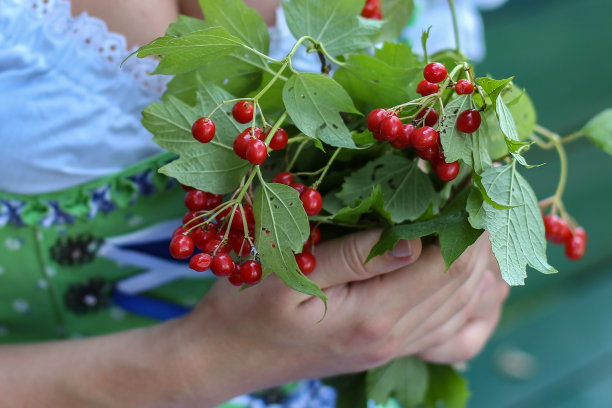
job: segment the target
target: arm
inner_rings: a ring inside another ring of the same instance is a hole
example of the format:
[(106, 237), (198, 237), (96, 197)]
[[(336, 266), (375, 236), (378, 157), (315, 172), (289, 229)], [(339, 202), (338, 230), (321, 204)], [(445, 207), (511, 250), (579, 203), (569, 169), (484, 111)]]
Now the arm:
[[(418, 354), (435, 361), (451, 362), (468, 359), (478, 351), (495, 325), (508, 286), (491, 279), (489, 240), (480, 238), (446, 274), (438, 246), (430, 246), (421, 251), (420, 240), (400, 241), (393, 252), (376, 258), (364, 267), (362, 262), (378, 235), (377, 231), (367, 231), (321, 244), (317, 253), (320, 265), (311, 276), (325, 291), (329, 298), (329, 314), (318, 324), (324, 309), (320, 301), (289, 289), (274, 276), (241, 293), (224, 280), (219, 280), (194, 311), (186, 317), (154, 326), (96, 338), (37, 344), (0, 347), (0, 394), (10, 406), (170, 407), (175, 406), (213, 407), (237, 395), (296, 380), (359, 371), (379, 365), (401, 355)], [(478, 321), (479, 331), (469, 328)]]

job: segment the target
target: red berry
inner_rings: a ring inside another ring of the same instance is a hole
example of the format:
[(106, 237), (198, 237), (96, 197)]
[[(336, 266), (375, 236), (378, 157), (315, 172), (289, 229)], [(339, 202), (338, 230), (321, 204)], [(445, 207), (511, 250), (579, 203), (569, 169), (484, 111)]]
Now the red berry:
[(461, 79), (456, 83), (455, 88), (455, 90), (457, 94), (469, 94), (473, 93), (474, 89), (473, 85), (469, 80), (465, 79)]
[(419, 157), (424, 160), (429, 161), (431, 161), (435, 159), (439, 153), (439, 147), (436, 143), (436, 145), (429, 147), (425, 149), (419, 150), (416, 151)]
[(437, 62), (432, 62), (427, 65), (424, 69), (424, 78), (428, 81), (432, 83), (440, 83), (445, 79), (447, 75), (447, 71), (446, 67), (442, 64)]
[(566, 221), (556, 215), (553, 214), (548, 216), (544, 216), (543, 218), (545, 229), (545, 235), (547, 240), (556, 244), (566, 243), (572, 239), (572, 233)]
[(202, 272), (207, 270), (210, 266), (212, 262), (212, 258), (209, 254), (199, 253), (191, 258), (189, 262), (189, 267), (194, 270), (198, 272)]
[(206, 193), (200, 190), (193, 189), (187, 192), (184, 199), (185, 206), (191, 211), (200, 211), (206, 208), (207, 201), (207, 197)]
[(186, 190), (186, 192), (194, 189), (193, 187), (185, 185), (186, 184), (181, 184), (181, 188), (182, 187), (185, 192)]
[(421, 80), (423, 81), (420, 81), (417, 87), (417, 93), (421, 94), (421, 96), (427, 96), (436, 93), (439, 89), (439, 85), (436, 83), (432, 83), (426, 80)]
[(282, 172), (278, 174), (273, 178), (272, 182), (277, 183), (288, 185), (289, 185), (293, 184), (294, 180), (294, 178), (292, 174), (288, 172)]
[(196, 225), (198, 223), (194, 222), (190, 222), (200, 215), (195, 211), (189, 211), (182, 217), (183, 226), (187, 228), (190, 228)]
[(426, 126), (416, 129), (412, 135), (411, 139), (413, 147), (417, 150), (422, 150), (436, 146), (438, 145), (439, 135), (437, 131), (431, 127)]
[(582, 239), (586, 242), (587, 240), (587, 235), (585, 230), (581, 227), (577, 227), (572, 231), (572, 235), (578, 237)]
[(302, 252), (305, 252), (309, 250), (312, 246), (312, 245), (316, 245), (320, 242), (321, 238), (321, 234), (319, 229), (313, 225), (311, 223), (310, 228), (310, 234), (308, 238), (305, 243), (304, 243)]
[(221, 253), (216, 255), (212, 258), (212, 262), (210, 266), (212, 272), (217, 276), (230, 276), (234, 270), (235, 266), (234, 262), (230, 255), (226, 253)]
[(368, 129), (372, 132), (378, 132), (382, 121), (384, 119), (388, 116), (386, 109), (379, 108), (371, 111), (368, 115), (366, 121)]
[(201, 117), (194, 122), (192, 126), (192, 134), (195, 139), (202, 143), (206, 143), (210, 142), (213, 138), (215, 134), (215, 125), (213, 121), (205, 117)]
[(260, 263), (254, 260), (247, 260), (241, 265), (240, 272), (243, 282), (247, 284), (255, 284), (261, 279), (262, 275), (262, 268)]
[(255, 139), (259, 139), (263, 141), (264, 137), (263, 131), (258, 127), (253, 128), (249, 127), (241, 132), (236, 138), (233, 144), (233, 149), (236, 154), (243, 159), (247, 160), (246, 153), (248, 148), (251, 142)]
[(300, 270), (304, 275), (308, 275), (315, 269), (316, 265), (316, 258), (309, 252), (304, 252), (295, 255), (296, 261)]
[(242, 279), (241, 272), (242, 265), (240, 264), (236, 264), (234, 269), (233, 271), (228, 278), (228, 280), (232, 285), (236, 286), (240, 286), (244, 283)]
[(410, 147), (412, 143), (412, 135), (416, 129), (414, 125), (410, 124), (403, 124), (397, 138), (394, 142), (398, 143), (401, 149)]
[(223, 196), (221, 194), (217, 194), (207, 193), (207, 200), (205, 210), (211, 210), (215, 208), (221, 204), (223, 200)]
[(177, 259), (185, 259), (190, 257), (194, 250), (194, 243), (191, 237), (187, 235), (179, 234), (174, 236), (171, 240), (169, 247), (170, 254)]
[(322, 198), (320, 193), (316, 190), (311, 188), (307, 188), (304, 192), (300, 194), (300, 199), (306, 212), (307, 216), (313, 216), (319, 213), (322, 207)]
[(304, 184), (302, 183), (293, 183), (289, 186), (291, 187), (298, 191), (299, 194), (301, 195), (307, 188), (308, 187)]
[(229, 238), (229, 243), (232, 249), (237, 255), (242, 256), (246, 256), (251, 252), (252, 246), (248, 240), (241, 234), (236, 231), (231, 231)]
[(450, 181), (455, 179), (460, 169), (459, 161), (455, 161), (450, 163), (443, 161), (437, 163), (434, 168), (436, 173), (441, 180), (446, 181)]
[(395, 140), (398, 136), (402, 126), (402, 122), (398, 117), (394, 116), (388, 116), (381, 121), (380, 128), (379, 133), (380, 131), (380, 137), (384, 140), (390, 141)]
[(577, 260), (582, 258), (585, 252), (586, 248), (586, 240), (579, 236), (575, 235), (565, 244), (565, 253), (566, 257), (570, 260)]
[(216, 236), (211, 238), (207, 241), (202, 249), (205, 253), (212, 254), (216, 254), (225, 253), (230, 252), (231, 248), (227, 243), (223, 242), (223, 234), (219, 234), (222, 236)]
[(368, 1), (365, 5), (361, 12), (361, 16), (362, 16), (366, 18), (374, 18), (375, 15), (376, 17), (376, 12), (379, 11), (379, 6), (378, 2)]
[(467, 133), (472, 133), (476, 131), (479, 127), (481, 123), (481, 116), (479, 112), (475, 109), (469, 109), (462, 112), (457, 118), (456, 125), (458, 129), (462, 132)]
[(239, 101), (232, 107), (232, 114), (235, 120), (240, 123), (247, 123), (253, 120), (254, 108), (253, 103), (246, 101)]
[(234, 217), (233, 215), (232, 222), (230, 227), (232, 230), (243, 231), (244, 229), (244, 220), (245, 218), (248, 226), (254, 226), (255, 222), (252, 207), (246, 203), (242, 208), (242, 211), (239, 206), (235, 212)]
[(187, 229), (182, 226), (180, 226), (174, 229), (172, 236), (173, 237), (177, 235), (185, 235), (187, 231)]
[(419, 112), (418, 116), (417, 114), (418, 119), (423, 119), (421, 118), (425, 117), (424, 121), (424, 125), (427, 126), (433, 126), (438, 120), (438, 116), (437, 112), (434, 108), (428, 107)]
[(264, 142), (258, 139), (253, 139), (247, 149), (246, 153), (246, 157), (248, 161), (254, 165), (258, 165), (262, 164), (265, 160), (267, 156), (267, 148)]
[[(278, 150), (282, 149), (287, 145), (288, 141), (288, 136), (287, 132), (283, 129), (279, 127), (277, 131), (272, 138), (269, 143), (269, 147), (273, 150)], [(266, 133), (266, 137), (268, 135), (269, 131)]]

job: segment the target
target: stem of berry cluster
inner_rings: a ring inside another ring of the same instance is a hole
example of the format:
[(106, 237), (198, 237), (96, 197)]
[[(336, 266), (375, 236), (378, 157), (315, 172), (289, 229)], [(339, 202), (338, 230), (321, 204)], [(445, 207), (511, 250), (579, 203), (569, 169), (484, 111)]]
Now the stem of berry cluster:
[(557, 188), (552, 198), (552, 203), (553, 207), (552, 212), (554, 213), (558, 207), (563, 217), (565, 217), (565, 210), (562, 201), (562, 196), (565, 188), (567, 177), (567, 156), (563, 144), (563, 139), (557, 134), (541, 126), (536, 124), (534, 128), (534, 131), (548, 139), (547, 143), (538, 138), (537, 135), (533, 135), (535, 140), (539, 147), (546, 149), (555, 148), (559, 156), (561, 169)]
[(337, 148), (333, 154), (330, 158), (328, 162), (323, 169), (322, 173), (312, 186), (312, 188), (316, 190), (324, 178), (331, 165), (335, 159), (342, 149), (341, 147)]

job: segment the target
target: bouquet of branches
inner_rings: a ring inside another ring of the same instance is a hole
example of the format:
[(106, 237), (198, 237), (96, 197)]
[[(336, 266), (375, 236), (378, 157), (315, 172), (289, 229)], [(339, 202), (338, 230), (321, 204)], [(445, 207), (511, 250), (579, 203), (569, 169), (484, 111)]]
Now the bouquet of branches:
[[(178, 180), (185, 188), (187, 213), (171, 238), (170, 251), (175, 258), (190, 259), (189, 266), (196, 271), (209, 270), (244, 289), (275, 273), (289, 287), (327, 302), (325, 294), (308, 276), (316, 267), (316, 247), (322, 237), (326, 238), (376, 226), (385, 229), (367, 260), (391, 250), (400, 239), (422, 238), (425, 243), (438, 239), (447, 268), (486, 230), (504, 279), (511, 285), (523, 285), (527, 266), (545, 274), (557, 272), (547, 261), (546, 242), (565, 245), (566, 257), (579, 260), (586, 248), (586, 233), (566, 210), (562, 202), (567, 166), (563, 144), (584, 136), (611, 154), (612, 109), (602, 112), (577, 132), (564, 138), (536, 124), (535, 111), (528, 94), (510, 79), (479, 77), (458, 47), (427, 55), (427, 31), (422, 37), (424, 56), (416, 56), (408, 45), (395, 41), (411, 15), (411, 0), (353, 1), (284, 0), (286, 23), (295, 38), (295, 45), (283, 59), (270, 58), (268, 30), (262, 18), (239, 0), (211, 0), (201, 2), (206, 21), (181, 16), (163, 36), (137, 50), (137, 57), (160, 56), (155, 74), (173, 75), (162, 102), (150, 104), (143, 112), (143, 125), (154, 134), (154, 141), (178, 157), (159, 171)], [(442, 403), (450, 407), (464, 406), (467, 395), (465, 383), (450, 367), (428, 364), (409, 356), (368, 372), (329, 380), (340, 390), (358, 386), (363, 392), (340, 393), (338, 406), (364, 406), (367, 397), (381, 403), (394, 396), (404, 407)], [(524, 155), (532, 147), (556, 148), (562, 165), (555, 195), (540, 201), (521, 173), (532, 167)], [(300, 72), (291, 63), (301, 47), (319, 56), (321, 72)]]

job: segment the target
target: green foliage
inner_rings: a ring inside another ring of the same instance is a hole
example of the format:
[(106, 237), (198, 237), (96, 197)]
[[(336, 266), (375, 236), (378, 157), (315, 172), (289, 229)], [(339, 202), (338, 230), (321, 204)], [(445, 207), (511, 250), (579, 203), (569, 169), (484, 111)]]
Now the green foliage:
[(341, 85), (329, 77), (311, 73), (306, 73), (293, 76), (285, 83), (282, 94), (283, 101), (289, 115), (297, 127), (307, 136), (318, 139), (332, 146), (354, 148), (355, 144), (349, 131), (342, 119), (339, 112), (360, 113), (353, 104), (350, 97)]
[(481, 182), (488, 196), (497, 203), (512, 208), (498, 209), (483, 201), (479, 206), (473, 195), (468, 209), (473, 226), (483, 226), (490, 234), (490, 239), (494, 254), (499, 264), (503, 279), (511, 285), (523, 285), (526, 274), (526, 266), (528, 265), (543, 273), (556, 273), (556, 269), (549, 265), (547, 261), (543, 221), (536, 197), (528, 183), (516, 170), (515, 164), (501, 167), (491, 167), (482, 174)]
[(472, 166), (472, 137), (458, 130), (456, 124), (457, 117), (464, 111), (471, 108), (472, 104), (472, 99), (470, 95), (461, 95), (446, 105), (445, 110), (445, 115), (441, 118), (439, 130), (440, 137), (445, 153), (446, 162), (452, 162), (458, 160), (463, 160), (467, 165)]
[(430, 379), (425, 402), (426, 408), (438, 408), (441, 402), (445, 408), (461, 408), (465, 407), (470, 393), (468, 389), (467, 381), (456, 372), (451, 366), (434, 364), (428, 363), (428, 370)]
[(299, 195), (295, 189), (282, 184), (262, 182), (260, 187), (256, 194), (253, 209), (256, 223), (255, 236), (255, 243), (264, 272), (267, 276), (273, 271), (288, 286), (303, 293), (316, 296), (325, 302), (326, 297), (318, 286), (300, 272), (295, 259), (294, 252), (301, 252), (302, 246), (309, 234), (309, 225), (307, 216), (300, 202)]
[(160, 172), (175, 178), (184, 184), (215, 193), (224, 194), (234, 190), (249, 168), (249, 163), (237, 157), (232, 150), (233, 139), (244, 129), (228, 117), (229, 108), (218, 111), (214, 117), (217, 129), (217, 136), (211, 143), (203, 144), (192, 138), (191, 127), (195, 119), (209, 114), (221, 101), (233, 98), (230, 94), (211, 84), (201, 84), (198, 93), (197, 104), (193, 107), (172, 96), (168, 96), (162, 103), (153, 103), (144, 110), (142, 124), (155, 135), (153, 140), (159, 145), (169, 151), (178, 154), (179, 158), (161, 168)]
[(384, 17), (384, 22), (375, 41), (379, 43), (386, 41), (394, 42), (399, 38), (402, 31), (410, 19), (412, 15), (414, 7), (413, 0), (382, 0), (381, 5), (382, 13)]
[(383, 23), (379, 21), (362, 18), (360, 14), (363, 4), (353, 0), (338, 0), (334, 1), (322, 0), (283, 0), (283, 7), (289, 29), (296, 39), (305, 36), (309, 36), (322, 45), (329, 54), (336, 56), (365, 49), (373, 45)]
[(410, 62), (406, 63), (406, 58), (400, 57), (398, 49), (402, 48), (409, 53), (409, 58), (416, 60), (407, 46), (387, 43), (373, 56), (358, 54), (352, 55), (347, 59), (346, 63), (335, 72), (334, 78), (348, 93), (355, 102), (365, 111), (365, 106), (384, 107), (397, 105), (409, 100), (415, 89), (411, 82), (417, 75), (418, 69), (406, 69), (407, 66), (414, 66)]
[(370, 195), (372, 186), (377, 184), (381, 186), (386, 211), (390, 212), (392, 221), (396, 223), (408, 220), (414, 220), (421, 216), (435, 201), (435, 192), (429, 178), (418, 166), (415, 162), (404, 157), (395, 155), (387, 155), (370, 162), (346, 178), (341, 190), (337, 195), (345, 205), (352, 206), (356, 200), (364, 200)]
[(388, 211), (384, 209), (384, 201), (381, 187), (378, 183), (372, 190), (371, 194), (366, 198), (362, 200), (357, 199), (354, 207), (349, 206), (342, 208), (333, 215), (332, 220), (347, 224), (357, 224), (361, 218), (362, 215), (374, 212), (382, 217), (390, 223), (391, 223), (391, 215)]
[(418, 358), (409, 356), (395, 359), (383, 366), (368, 371), (366, 375), (366, 394), (368, 398), (379, 404), (384, 404), (392, 397), (396, 398), (403, 408), (410, 408), (415, 407), (424, 400), (428, 387), (428, 373), (427, 364)]
[(609, 108), (601, 112), (589, 121), (582, 130), (587, 136), (592, 143), (600, 149), (612, 155), (612, 109)]

